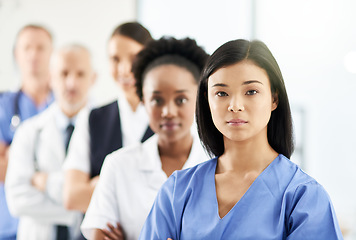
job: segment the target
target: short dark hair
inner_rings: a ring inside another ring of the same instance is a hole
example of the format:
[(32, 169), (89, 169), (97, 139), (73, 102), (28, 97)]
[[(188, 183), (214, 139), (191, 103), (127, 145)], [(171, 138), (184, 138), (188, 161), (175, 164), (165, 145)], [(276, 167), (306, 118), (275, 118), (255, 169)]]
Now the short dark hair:
[(196, 119), (198, 128), (198, 132), (201, 140), (209, 154), (213, 156), (221, 156), (224, 152), (224, 145), (223, 136), (215, 126), (212, 119), (207, 96), (208, 78), (215, 72), (220, 69), (245, 60), (250, 60), (266, 71), (271, 85), (271, 91), (272, 95), (277, 94), (278, 98), (278, 106), (272, 113), (267, 128), (267, 135), (268, 141), (272, 148), (277, 152), (284, 155), (289, 159), (294, 149), (291, 111), (288, 98), (283, 78), (279, 67), (274, 57), (266, 45), (262, 42), (257, 40), (251, 41), (239, 39), (238, 40), (230, 41), (222, 45), (214, 52), (208, 60), (203, 72), (198, 90), (196, 113)]
[(139, 23), (137, 22), (128, 22), (120, 25), (115, 28), (111, 35), (110, 39), (114, 37), (115, 36), (120, 35), (128, 37), (143, 45), (147, 44), (148, 42), (152, 40), (152, 37), (149, 31)]
[(133, 64), (132, 71), (136, 80), (136, 84), (137, 94), (142, 101), (142, 90), (144, 78), (148, 71), (160, 65), (171, 64), (179, 66), (184, 68), (191, 72), (198, 84), (199, 79), (204, 66), (209, 55), (205, 52), (203, 48), (197, 45), (196, 41), (190, 38), (186, 38), (179, 40), (172, 37), (163, 37), (158, 40), (151, 41), (146, 47), (137, 54)]

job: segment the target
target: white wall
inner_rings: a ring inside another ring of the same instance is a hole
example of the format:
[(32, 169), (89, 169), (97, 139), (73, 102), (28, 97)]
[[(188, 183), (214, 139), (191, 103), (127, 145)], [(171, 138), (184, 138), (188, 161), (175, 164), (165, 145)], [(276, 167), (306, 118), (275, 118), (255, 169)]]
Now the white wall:
[(0, 0), (0, 90), (16, 89), (19, 85), (19, 76), (14, 63), (12, 52), (13, 44), (17, 33), (22, 26), (31, 23), (37, 23), (48, 27), (54, 36), (55, 42), (55, 46), (60, 46), (67, 43), (76, 42), (86, 45), (91, 51), (94, 59), (94, 64), (98, 74), (98, 78), (96, 84), (93, 89), (93, 94), (98, 104), (106, 102), (116, 97), (116, 87), (109, 73), (107, 53), (107, 41), (113, 29), (120, 23), (136, 19), (136, 1), (130, 0), (27, 0)]
[(285, 79), (291, 102), (296, 105), (303, 107), (307, 113), (306, 145), (307, 149), (306, 162), (306, 170), (326, 188), (332, 199), (341, 222), (355, 229), (356, 205), (356, 192), (355, 188), (356, 178), (356, 157), (355, 153), (356, 143), (356, 113), (355, 109), (356, 99), (356, 74), (349, 73), (344, 64), (344, 58), (350, 52), (356, 50), (356, 29), (354, 24), (356, 20), (356, 2), (352, 0), (336, 1), (332, 0), (294, 1), (272, 0), (267, 1), (257, 0), (256, 36), (268, 44), (280, 63)]
[(211, 53), (220, 45), (229, 40), (251, 36), (251, 0), (219, 0), (221, 1), (212, 0), (138, 0), (138, 20), (148, 27), (155, 38), (158, 38), (164, 35), (170, 35), (178, 38), (189, 37), (196, 39), (198, 44), (203, 46), (208, 53)]

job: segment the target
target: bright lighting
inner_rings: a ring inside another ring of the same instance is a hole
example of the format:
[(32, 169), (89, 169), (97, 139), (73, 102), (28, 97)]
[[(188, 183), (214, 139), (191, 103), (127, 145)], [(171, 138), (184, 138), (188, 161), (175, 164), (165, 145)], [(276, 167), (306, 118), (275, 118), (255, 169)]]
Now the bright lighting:
[(356, 73), (356, 51), (351, 51), (353, 52), (349, 52), (344, 58), (344, 64), (347, 70), (348, 71), (352, 73)]

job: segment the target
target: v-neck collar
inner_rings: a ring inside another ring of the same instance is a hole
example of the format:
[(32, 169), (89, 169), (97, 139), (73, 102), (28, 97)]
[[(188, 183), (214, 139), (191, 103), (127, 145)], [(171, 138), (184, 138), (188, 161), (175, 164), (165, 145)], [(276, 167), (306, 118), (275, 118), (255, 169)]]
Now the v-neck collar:
[(238, 208), (239, 205), (243, 204), (245, 198), (246, 199), (251, 194), (256, 194), (252, 192), (256, 185), (258, 186), (260, 181), (262, 181), (264, 175), (268, 174), (269, 170), (270, 169), (271, 169), (273, 165), (277, 164), (279, 158), (280, 158), (281, 154), (280, 154), (262, 171), (252, 183), (245, 193), (243, 195), (225, 215), (221, 219), (219, 212), (219, 206), (217, 198), (216, 187), (215, 176), (218, 158), (219, 157), (216, 157), (211, 169), (210, 168), (210, 173), (209, 182), (213, 189), (212, 188), (213, 193), (214, 207), (216, 210), (216, 216), (217, 216), (219, 220), (224, 220), (229, 214), (230, 216), (232, 211), (233, 213), (237, 207)]

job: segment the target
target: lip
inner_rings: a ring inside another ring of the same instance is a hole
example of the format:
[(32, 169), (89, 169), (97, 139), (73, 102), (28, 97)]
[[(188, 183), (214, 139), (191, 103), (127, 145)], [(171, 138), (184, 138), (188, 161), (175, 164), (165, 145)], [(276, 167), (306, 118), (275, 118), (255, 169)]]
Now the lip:
[(135, 84), (135, 80), (131, 78), (120, 77), (119, 76), (118, 81), (124, 85), (133, 85)]
[(248, 123), (247, 121), (240, 119), (232, 119), (226, 122), (228, 123), (228, 124), (232, 126), (240, 126)]
[(165, 122), (164, 122), (160, 124), (160, 128), (164, 130), (168, 130), (171, 131), (177, 129), (179, 126), (179, 124), (175, 122), (169, 121)]

